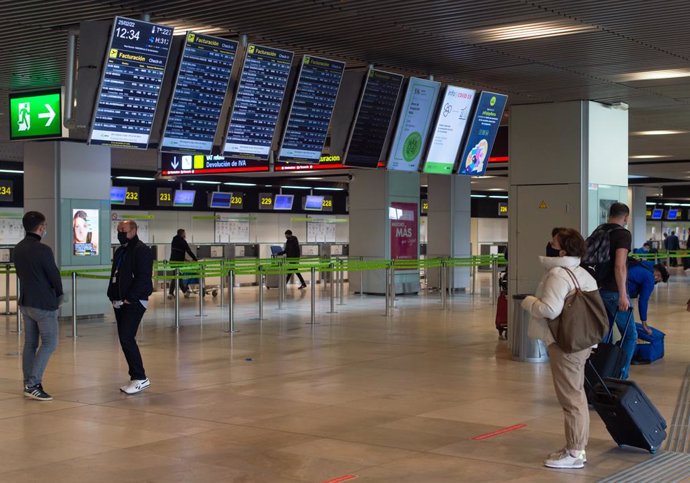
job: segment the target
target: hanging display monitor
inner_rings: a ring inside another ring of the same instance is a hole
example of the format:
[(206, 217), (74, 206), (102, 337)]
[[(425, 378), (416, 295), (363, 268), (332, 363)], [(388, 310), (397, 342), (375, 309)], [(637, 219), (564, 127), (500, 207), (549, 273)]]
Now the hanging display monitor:
[(409, 81), (388, 160), (386, 168), (390, 170), (409, 171), (417, 171), (421, 160), (441, 86), (439, 82), (411, 77)]
[(376, 168), (382, 157), (382, 150), (389, 132), (391, 123), (398, 101), (404, 76), (370, 68), (367, 74), (364, 87), (357, 110), (354, 123), (346, 150), (344, 165), (349, 166)]
[(88, 143), (118, 147), (146, 149), (148, 144), (172, 38), (174, 28), (116, 16), (107, 50), (107, 57), (103, 71)]
[(268, 161), (270, 153), (277, 122), (285, 94), (293, 57), (292, 52), (251, 44), (249, 44), (239, 82), (223, 151), (225, 155), (237, 159)]
[(193, 207), (194, 205), (196, 191), (192, 190), (176, 190), (174, 194), (173, 205), (175, 207)]
[(72, 209), (73, 225), (72, 229), (73, 235), (73, 254), (76, 256), (98, 256), (99, 226), (99, 209)]
[(429, 148), (423, 169), (424, 173), (441, 174), (452, 174), (454, 169), (458, 154), (463, 140), (476, 92), (474, 90), (448, 85), (446, 89), (436, 121), (435, 125), (429, 140)]
[(232, 193), (228, 192), (211, 192), (210, 208), (220, 208), (229, 209), (231, 206), (232, 197)]
[(161, 161), (161, 172), (162, 176), (171, 176), (195, 174), (212, 174), (246, 172), (260, 172), (269, 170), (269, 164), (267, 160), (239, 159), (220, 155), (186, 154), (161, 153), (160, 157)]
[(485, 173), (492, 148), (503, 114), (508, 96), (499, 94), (483, 91), (479, 97), (472, 122), (469, 129), (467, 139), (459, 161), (458, 174), (464, 175), (481, 176)]
[(122, 186), (112, 186), (110, 192), (110, 198), (111, 204), (125, 204), (126, 200), (127, 191), (127, 187)]
[(301, 67), (279, 153), (279, 159), (283, 161), (318, 163), (323, 149), (343, 74), (345, 63), (311, 56), (304, 56)]
[(311, 211), (323, 211), (324, 196), (312, 195), (307, 195), (304, 199), (304, 209)]
[(294, 195), (290, 194), (276, 194), (274, 200), (274, 210), (291, 210), (292, 208)]
[(157, 188), (157, 207), (173, 207), (173, 188)]
[(183, 49), (169, 110), (161, 143), (161, 150), (210, 154), (220, 118), (222, 108), (229, 83), (237, 48), (237, 42), (188, 31)]

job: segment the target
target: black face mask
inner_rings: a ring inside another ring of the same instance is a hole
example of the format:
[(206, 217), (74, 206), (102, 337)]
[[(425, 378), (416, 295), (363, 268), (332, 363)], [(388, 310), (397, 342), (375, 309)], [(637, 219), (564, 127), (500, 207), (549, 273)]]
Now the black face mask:
[(127, 233), (123, 232), (118, 232), (117, 235), (118, 241), (119, 241), (121, 245), (125, 245), (129, 241), (127, 237)]
[(559, 257), (560, 255), (560, 250), (558, 250), (552, 247), (551, 243), (547, 243), (546, 248), (546, 256), (549, 257)]

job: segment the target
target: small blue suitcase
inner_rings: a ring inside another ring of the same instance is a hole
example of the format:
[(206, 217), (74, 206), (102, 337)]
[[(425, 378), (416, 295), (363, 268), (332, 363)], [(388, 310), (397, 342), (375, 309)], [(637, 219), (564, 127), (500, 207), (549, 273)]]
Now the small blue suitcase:
[(635, 352), (633, 356), (633, 363), (640, 364), (648, 364), (664, 357), (664, 341), (665, 333), (650, 326), (652, 333), (650, 336), (643, 328), (640, 323), (636, 324), (637, 328), (638, 340)]

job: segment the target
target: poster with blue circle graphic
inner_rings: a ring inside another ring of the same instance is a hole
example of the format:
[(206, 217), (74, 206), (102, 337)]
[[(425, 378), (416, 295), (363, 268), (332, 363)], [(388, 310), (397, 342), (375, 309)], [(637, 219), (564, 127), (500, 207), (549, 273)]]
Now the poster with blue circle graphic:
[(486, 171), (490, 154), (499, 128), (508, 96), (485, 91), (480, 95), (464, 149), (460, 158), (458, 175), (482, 176)]

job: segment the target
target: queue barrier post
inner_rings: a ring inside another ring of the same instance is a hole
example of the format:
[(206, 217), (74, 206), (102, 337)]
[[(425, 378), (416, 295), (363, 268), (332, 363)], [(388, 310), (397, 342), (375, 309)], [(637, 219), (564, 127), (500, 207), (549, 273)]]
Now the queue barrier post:
[(439, 269), (440, 273), (440, 281), (441, 301), (442, 309), (446, 310), (447, 298), (447, 284), (445, 266), (445, 262), (442, 258), (441, 260)]
[(225, 278), (225, 260), (221, 258), (220, 273), (219, 281), (220, 299), (220, 307), (222, 308), (224, 305), (224, 300)]
[(496, 294), (498, 282), (498, 258), (493, 256), (492, 255), (491, 262), (491, 293), (492, 305), (495, 305), (497, 301), (497, 294)]
[(278, 296), (279, 294), (278, 303), (278, 309), (282, 311), (285, 298), (285, 283), (283, 279), (283, 270), (284, 262), (282, 259), (277, 261), (280, 268), (278, 275), (278, 285), (279, 289)]
[(263, 321), (264, 317), (264, 289), (265, 277), (263, 271), (263, 267), (259, 265), (259, 311), (258, 320)]
[[(5, 268), (5, 315), (11, 315), (10, 308), (10, 265), (6, 263)], [(18, 296), (17, 299), (18, 301)]]
[(334, 267), (334, 263), (330, 262), (328, 266), (330, 271), (329, 275), (330, 283), (330, 311), (327, 313), (336, 313), (335, 308), (335, 286), (333, 282), (333, 278), (335, 274)]
[(339, 305), (344, 305), (344, 264), (342, 259), (340, 259), (339, 262), (339, 268), (338, 272), (339, 278)]
[(311, 302), (311, 307), (310, 320), (309, 324), (313, 325), (316, 324), (315, 310), (316, 308), (316, 267), (312, 266), (310, 270), (310, 276), (311, 298), (310, 296)]
[(71, 337), (75, 339), (75, 341), (78, 336), (77, 331), (77, 278), (77, 272), (73, 271), (71, 275), (72, 301), (72, 333)]
[(231, 268), (228, 275), (228, 295), (229, 317), (229, 333), (233, 334), (240, 331), (235, 328), (234, 309), (234, 273)]
[(179, 310), (179, 294), (177, 289), (177, 285), (179, 282), (180, 276), (180, 272), (179, 268), (175, 268), (174, 273), (175, 279), (170, 283), (175, 283), (175, 295), (174, 299), (175, 301), (174, 305), (175, 311), (174, 317), (175, 329), (179, 329), (180, 325)]
[(17, 299), (16, 322), (16, 331), (19, 336), (23, 331), (22, 326), (22, 316), (21, 311), (19, 305), (20, 285), (20, 281), (18, 277), (17, 275), (16, 289), (17, 293)]
[(364, 271), (364, 257), (360, 256), (360, 259), (361, 265), (359, 273), (360, 277), (360, 298), (363, 298), (364, 294), (364, 285), (363, 283), (364, 279), (363, 275)]

